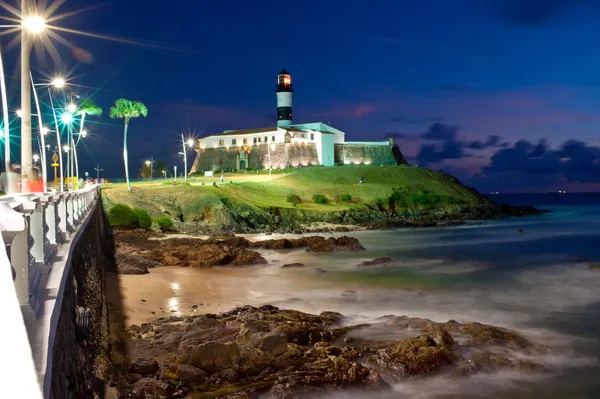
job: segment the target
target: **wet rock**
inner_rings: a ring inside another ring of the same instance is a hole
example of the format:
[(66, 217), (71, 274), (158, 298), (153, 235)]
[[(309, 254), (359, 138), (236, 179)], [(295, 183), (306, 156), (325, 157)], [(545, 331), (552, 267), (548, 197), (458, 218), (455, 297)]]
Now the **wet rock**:
[(166, 398), (170, 396), (170, 391), (169, 386), (167, 383), (151, 378), (142, 378), (133, 385), (134, 391), (133, 390), (135, 399)]
[(181, 362), (195, 366), (209, 373), (217, 373), (232, 367), (240, 361), (240, 353), (236, 344), (232, 343), (208, 342), (194, 347), (188, 347), (181, 355)]
[(243, 249), (230, 264), (232, 265), (251, 265), (268, 264), (267, 260), (263, 257), (257, 252)]
[(600, 264), (589, 264), (587, 268), (590, 270), (600, 270)]
[(258, 332), (251, 335), (251, 341), (254, 347), (261, 350), (265, 352), (269, 352), (277, 356), (287, 351), (287, 336), (282, 333), (262, 332)]
[[(221, 314), (164, 318), (128, 329), (131, 337), (128, 343), (131, 357), (135, 360), (126, 379), (139, 391), (143, 388), (161, 395), (173, 386), (193, 398), (195, 394), (208, 393), (216, 398), (256, 395), (250, 397), (303, 398), (326, 395), (328, 391), (344, 389), (379, 390), (390, 389), (385, 381), (400, 382), (404, 379), (432, 375), (460, 376), (504, 370), (535, 373), (544, 368), (528, 359), (544, 350), (517, 332), (479, 323), (459, 323), (451, 319), (444, 324), (421, 318), (386, 316), (376, 319), (370, 324), (353, 325), (339, 312), (326, 312), (316, 315), (265, 305), (260, 307), (242, 306)], [(159, 375), (160, 381), (145, 377), (147, 373)]]
[(147, 375), (156, 373), (159, 368), (159, 364), (155, 359), (146, 357), (138, 357), (133, 360), (130, 366), (130, 372), (135, 373), (142, 375)]
[(381, 266), (385, 266), (393, 261), (392, 258), (388, 257), (379, 257), (368, 261), (364, 261), (359, 264), (358, 263), (358, 267), (366, 267)]
[(301, 263), (291, 263), (289, 264), (285, 264), (280, 267), (284, 268), (295, 268), (304, 267), (305, 265)]

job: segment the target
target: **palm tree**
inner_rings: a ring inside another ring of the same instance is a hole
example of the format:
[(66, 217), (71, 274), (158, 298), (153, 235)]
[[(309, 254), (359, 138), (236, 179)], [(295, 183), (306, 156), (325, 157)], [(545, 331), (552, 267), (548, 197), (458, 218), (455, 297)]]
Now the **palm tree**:
[(77, 114), (81, 115), (80, 128), (80, 133), (77, 142), (78, 144), (82, 136), (82, 132), (84, 131), (84, 124), (86, 115), (95, 116), (99, 116), (102, 114), (103, 110), (90, 99), (85, 99), (79, 106), (77, 110)]
[(137, 118), (141, 116), (147, 117), (148, 112), (147, 107), (142, 103), (137, 101), (133, 101), (121, 98), (115, 101), (115, 105), (110, 108), (110, 117), (113, 119), (124, 119), (124, 145), (123, 154), (126, 178), (128, 191), (132, 191), (129, 180), (127, 150), (127, 134), (129, 122), (132, 118)]
[(86, 115), (98, 116), (102, 114), (102, 109), (98, 106), (90, 99), (85, 99), (78, 107), (76, 113), (81, 116), (80, 127), (80, 131), (76, 143), (71, 140), (71, 144), (73, 148), (73, 153), (75, 164), (75, 172), (77, 181), (79, 184), (79, 176), (78, 163), (77, 152), (76, 148), (78, 144), (83, 136), (84, 128), (84, 124)]

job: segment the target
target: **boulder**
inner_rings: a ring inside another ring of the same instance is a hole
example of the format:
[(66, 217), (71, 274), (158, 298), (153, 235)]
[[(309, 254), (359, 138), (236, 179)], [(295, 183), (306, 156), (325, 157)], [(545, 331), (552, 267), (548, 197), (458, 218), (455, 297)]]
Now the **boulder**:
[(230, 264), (233, 265), (253, 265), (268, 264), (267, 260), (258, 253), (259, 252), (243, 249)]
[(589, 264), (587, 268), (590, 270), (600, 270), (600, 264)]
[(273, 332), (259, 332), (252, 334), (251, 341), (254, 347), (262, 351), (271, 353), (276, 356), (283, 354), (287, 349), (287, 338), (286, 334)]
[(130, 366), (130, 372), (135, 373), (142, 375), (147, 375), (156, 373), (159, 368), (159, 364), (155, 359), (147, 357), (138, 357), (133, 360)]
[(168, 384), (164, 382), (151, 378), (142, 378), (136, 382), (133, 386), (133, 392), (134, 398), (139, 399), (153, 399), (166, 398), (170, 396), (170, 388)]
[(188, 347), (186, 351), (181, 354), (181, 363), (191, 364), (211, 374), (218, 373), (234, 366), (240, 361), (240, 351), (235, 343), (208, 342), (194, 347)]

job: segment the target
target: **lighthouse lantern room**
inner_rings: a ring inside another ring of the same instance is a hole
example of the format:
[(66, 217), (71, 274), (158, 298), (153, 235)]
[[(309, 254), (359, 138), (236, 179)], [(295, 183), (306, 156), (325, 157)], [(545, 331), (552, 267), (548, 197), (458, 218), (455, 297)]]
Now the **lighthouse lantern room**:
[(292, 106), (293, 86), (291, 82), (291, 76), (284, 68), (278, 77), (276, 88), (277, 104), (277, 126), (284, 127), (292, 125)]

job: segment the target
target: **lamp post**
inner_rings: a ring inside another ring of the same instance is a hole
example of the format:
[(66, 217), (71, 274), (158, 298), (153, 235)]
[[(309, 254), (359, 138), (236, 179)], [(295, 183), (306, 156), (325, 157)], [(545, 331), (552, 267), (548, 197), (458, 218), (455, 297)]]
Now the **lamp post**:
[(30, 63), (32, 44), (32, 35), (40, 33), (46, 28), (46, 22), (38, 15), (28, 15), (27, 2), (23, 0), (22, 4), (21, 15), (25, 16), (21, 23), (21, 109), (23, 113), (21, 120), (21, 169), (22, 191), (25, 189), (27, 180), (31, 179), (33, 167), (32, 162), (32, 146), (31, 123), (31, 93), (30, 70)]
[(194, 144), (194, 139), (191, 138), (186, 141), (184, 138), (183, 133), (181, 135), (182, 142), (182, 146), (184, 161), (184, 181), (187, 182), (187, 175), (188, 171), (187, 164), (187, 152), (186, 145), (193, 148)]
[(145, 162), (147, 166), (150, 166), (151, 172), (150, 177), (150, 181), (152, 181), (153, 177), (153, 166), (154, 160), (152, 155), (150, 160), (146, 160)]
[(162, 173), (164, 177), (164, 180), (166, 180), (166, 170), (163, 170)]
[(99, 168), (99, 164), (98, 163), (95, 169), (97, 173), (97, 179), (96, 184), (100, 184), (99, 177), (99, 172), (104, 170)]
[(7, 187), (4, 188), (5, 194), (11, 194), (10, 190), (12, 186), (12, 178), (10, 168), (10, 134), (9, 119), (7, 97), (6, 85), (3, 65), (3, 61), (0, 53), (0, 88), (2, 99), (2, 104), (4, 124), (4, 159), (5, 167), (6, 183)]
[[(57, 143), (57, 147), (60, 148), (61, 146), (60, 133), (56, 111), (54, 107), (53, 101), (53, 97), (50, 86), (60, 89), (65, 87), (65, 80), (61, 78), (54, 78), (48, 88), (49, 96), (55, 124)], [(60, 172), (60, 192), (64, 192), (64, 183), (63, 160), (62, 151), (58, 151)]]
[[(37, 93), (31, 72), (30, 71), (30, 76), (31, 84), (33, 89), (34, 97), (38, 119), (38, 126), (40, 133), (41, 146), (45, 148), (45, 136), (48, 132), (48, 129), (43, 126), (41, 111), (38, 98)], [(44, 150), (41, 155), (41, 161), (43, 180), (43, 191), (47, 193), (47, 172), (46, 155)]]
[(177, 179), (177, 166), (174, 166), (174, 180), (176, 183)]

